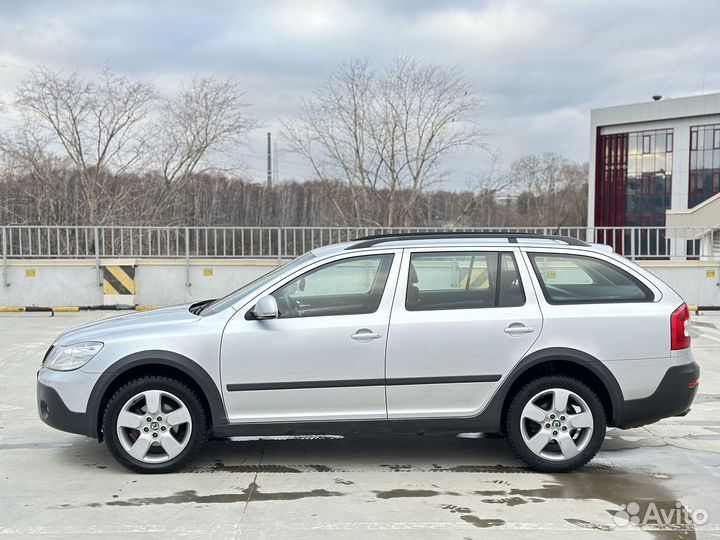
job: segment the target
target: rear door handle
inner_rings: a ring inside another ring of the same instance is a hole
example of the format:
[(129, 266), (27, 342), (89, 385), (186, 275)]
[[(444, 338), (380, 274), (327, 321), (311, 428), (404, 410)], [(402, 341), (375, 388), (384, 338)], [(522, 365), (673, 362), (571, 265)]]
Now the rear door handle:
[(351, 335), (351, 338), (359, 342), (369, 342), (375, 339), (381, 338), (381, 334), (378, 332), (374, 332), (369, 329), (359, 329), (357, 332)]
[(534, 328), (532, 327), (526, 326), (521, 323), (513, 323), (504, 329), (505, 333), (512, 336), (517, 335), (528, 334), (534, 332)]

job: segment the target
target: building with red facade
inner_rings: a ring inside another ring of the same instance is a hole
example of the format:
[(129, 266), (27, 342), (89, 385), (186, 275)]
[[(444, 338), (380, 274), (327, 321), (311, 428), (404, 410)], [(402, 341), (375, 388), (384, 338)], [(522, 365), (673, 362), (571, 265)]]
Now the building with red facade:
[[(642, 103), (591, 110), (591, 138), (588, 227), (604, 229), (609, 236), (606, 241), (613, 244), (630, 241), (628, 228), (644, 227), (644, 236), (637, 235), (636, 241), (644, 243), (642, 251), (658, 256), (669, 250), (674, 252), (666, 255), (683, 255), (688, 245), (674, 245), (665, 238), (693, 238), (692, 234), (681, 235), (669, 229), (720, 227), (720, 116), (720, 94), (655, 100)], [(614, 232), (609, 227), (624, 227)], [(646, 229), (657, 226), (657, 231)]]

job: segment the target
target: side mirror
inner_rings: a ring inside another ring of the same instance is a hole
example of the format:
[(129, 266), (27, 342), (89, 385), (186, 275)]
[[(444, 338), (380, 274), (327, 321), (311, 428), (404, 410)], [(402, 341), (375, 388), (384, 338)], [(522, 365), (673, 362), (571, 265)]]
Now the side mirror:
[(278, 318), (279, 314), (276, 300), (273, 296), (269, 295), (259, 299), (255, 306), (253, 313), (256, 319), (261, 320)]

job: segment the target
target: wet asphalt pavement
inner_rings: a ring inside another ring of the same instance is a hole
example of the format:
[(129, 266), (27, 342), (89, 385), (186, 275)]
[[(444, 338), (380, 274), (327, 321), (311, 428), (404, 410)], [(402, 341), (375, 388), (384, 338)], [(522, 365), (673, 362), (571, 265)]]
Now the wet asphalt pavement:
[[(700, 393), (690, 414), (634, 430), (611, 430), (600, 454), (583, 470), (565, 475), (538, 474), (523, 468), (503, 439), (478, 435), (341, 438), (252, 439), (246, 438), (210, 442), (189, 469), (175, 474), (158, 476), (132, 474), (116, 464), (103, 445), (85, 438), (52, 430), (36, 417), (34, 376), (44, 352), (58, 332), (108, 314), (98, 312), (49, 316), (45, 314), (0, 314), (0, 476), (0, 537), (59, 538), (276, 538), (557, 538), (558, 533), (583, 538), (720, 538), (720, 316), (704, 315), (693, 318), (693, 349), (702, 369)], [(645, 525), (624, 525), (621, 517), (649, 517)], [(693, 512), (704, 524), (685, 522), (684, 516)], [(630, 513), (614, 516), (625, 505)]]

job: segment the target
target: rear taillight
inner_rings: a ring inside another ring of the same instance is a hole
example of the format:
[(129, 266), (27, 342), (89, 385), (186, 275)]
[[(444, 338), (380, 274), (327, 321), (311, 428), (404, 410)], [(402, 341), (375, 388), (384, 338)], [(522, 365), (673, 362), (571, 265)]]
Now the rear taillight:
[(674, 350), (684, 349), (690, 347), (691, 340), (689, 330), (690, 314), (687, 305), (684, 303), (674, 311), (671, 316), (671, 349)]

